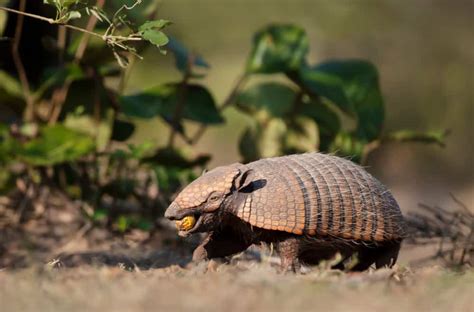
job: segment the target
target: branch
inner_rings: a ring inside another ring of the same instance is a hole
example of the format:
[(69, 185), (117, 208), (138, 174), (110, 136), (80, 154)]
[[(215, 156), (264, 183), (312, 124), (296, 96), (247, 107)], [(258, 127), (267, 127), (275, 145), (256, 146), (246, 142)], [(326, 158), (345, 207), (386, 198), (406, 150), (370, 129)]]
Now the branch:
[[(51, 24), (55, 23), (55, 20), (51, 18), (47, 18), (39, 15), (28, 13), (23, 11), (21, 5), (24, 1), (22, 0), (20, 3), (20, 10), (17, 10), (5, 7), (0, 7), (0, 10), (3, 10), (8, 12), (15, 13), (20, 15), (29, 17), (41, 20), (47, 22), (51, 23)], [(23, 8), (24, 10), (24, 5)]]
[[(31, 94), (31, 90), (24, 66), (19, 53), (19, 42), (20, 44), (23, 28), (23, 16), (19, 15), (17, 21), (11, 50), (13, 61), (17, 70), (20, 81), (23, 91), (26, 103), (26, 108), (24, 112), (24, 118), (26, 122), (32, 121), (34, 118), (34, 100)], [(20, 12), (24, 13), (26, 5), (26, 0), (20, 0), (19, 6)]]
[[(81, 41), (76, 51), (75, 56), (76, 61), (82, 59), (83, 56), (87, 47), (90, 37), (90, 33), (85, 33), (81, 40)], [(86, 30), (87, 30), (93, 33), (92, 31), (95, 27), (97, 23), (97, 17), (93, 15), (91, 15), (86, 26)], [(95, 6), (101, 10), (105, 3), (105, 0), (98, 0)]]
[(83, 28), (68, 24), (59, 22), (54, 19), (34, 14), (28, 13), (21, 11), (9, 8), (0, 6), (0, 10), (3, 10), (9, 12), (18, 14), (22, 16), (26, 16), (32, 18), (33, 18), (47, 22), (51, 24), (55, 24), (64, 26), (64, 27), (68, 28), (85, 33), (98, 37), (107, 42), (117, 41), (142, 41), (142, 38), (135, 35), (132, 35), (128, 37), (103, 34), (96, 33)]
[(61, 65), (63, 65), (64, 61), (64, 54), (66, 47), (67, 28), (61, 26), (59, 27), (58, 28), (58, 36), (57, 40), (58, 50), (58, 63)]

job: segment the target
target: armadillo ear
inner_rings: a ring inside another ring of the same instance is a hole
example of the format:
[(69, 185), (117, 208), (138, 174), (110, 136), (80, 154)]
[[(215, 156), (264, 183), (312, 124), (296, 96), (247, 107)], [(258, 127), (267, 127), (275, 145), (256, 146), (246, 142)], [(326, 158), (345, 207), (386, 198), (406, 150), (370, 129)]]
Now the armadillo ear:
[(242, 167), (244, 168), (239, 168), (239, 173), (236, 177), (234, 181), (234, 185), (236, 190), (240, 190), (243, 189), (251, 184), (253, 180), (253, 175), (254, 171), (244, 166)]

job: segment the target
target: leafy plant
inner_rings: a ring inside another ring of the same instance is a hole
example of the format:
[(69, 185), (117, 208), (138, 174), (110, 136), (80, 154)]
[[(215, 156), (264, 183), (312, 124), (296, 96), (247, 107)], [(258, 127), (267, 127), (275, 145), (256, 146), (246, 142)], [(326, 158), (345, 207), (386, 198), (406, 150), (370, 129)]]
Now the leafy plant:
[[(257, 33), (254, 38), (253, 49), (249, 56), (247, 70), (248, 75), (261, 74), (285, 74), (289, 79), (288, 83), (262, 82), (244, 89), (237, 98), (236, 105), (244, 112), (255, 117), (253, 123), (243, 134), (241, 138), (240, 150), (245, 160), (249, 161), (265, 156), (275, 156), (290, 152), (304, 152), (318, 150), (351, 157), (354, 161), (364, 162), (369, 152), (387, 140), (404, 141), (421, 141), (429, 143), (439, 143), (444, 141), (444, 132), (415, 133), (405, 129), (394, 133), (383, 133), (385, 114), (383, 99), (379, 84), (378, 73), (374, 65), (364, 60), (333, 60), (314, 65), (309, 65), (306, 57), (309, 50), (308, 39), (304, 30), (294, 25), (271, 25)], [(309, 129), (315, 126), (318, 130), (301, 131), (303, 127)], [(319, 132), (316, 138), (311, 137), (315, 132)]]
[[(104, 1), (97, 1), (94, 5), (87, 1), (47, 0), (44, 4), (55, 7), (56, 15), (52, 18), (18, 10), (0, 7), (12, 14), (20, 14), (62, 26), (62, 30), (76, 31), (69, 42), (57, 41), (65, 46), (57, 52), (61, 57), (55, 66), (42, 68), (43, 81), (36, 87), (28, 82), (21, 66), (16, 66), (17, 72), (0, 71), (0, 103), (16, 112), (9, 122), (0, 123), (0, 165), (4, 174), (0, 178), (4, 191), (12, 180), (24, 180), (26, 185), (39, 188), (45, 185), (52, 186), (93, 209), (84, 209), (84, 215), (97, 224), (104, 224), (122, 233), (132, 227), (149, 229), (151, 220), (160, 215), (178, 189), (192, 180), (206, 167), (212, 155), (194, 153), (194, 147), (208, 128), (226, 123), (221, 112), (232, 106), (248, 116), (249, 123), (238, 144), (244, 161), (285, 154), (319, 150), (352, 157), (362, 163), (370, 151), (389, 140), (444, 143), (444, 132), (421, 133), (404, 130), (391, 133), (382, 132), (385, 116), (383, 99), (375, 66), (363, 60), (331, 60), (315, 65), (308, 63), (309, 40), (304, 29), (294, 25), (271, 25), (256, 33), (244, 72), (224, 102), (219, 105), (209, 89), (200, 82), (209, 66), (202, 57), (191, 52), (175, 38), (169, 38), (163, 31), (171, 22), (161, 19), (143, 20), (143, 16), (134, 13), (141, 0), (128, 7), (121, 1), (112, 1), (118, 9), (110, 16), (103, 8)], [(130, 94), (123, 94), (130, 69), (143, 50), (151, 46), (163, 53), (165, 45), (175, 56), (177, 69), (182, 73), (182, 78)], [(140, 120), (160, 117), (168, 127), (169, 137), (166, 145), (158, 146), (150, 142), (131, 144), (129, 140), (141, 125)], [(87, 28), (81, 28), (73, 23), (87, 16)], [(18, 43), (21, 35), (28, 39), (28, 34), (14, 33), (13, 41)], [(106, 83), (113, 79), (120, 81), (113, 87)], [(286, 82), (272, 78), (284, 74)], [(257, 76), (265, 78), (253, 83), (252, 78)], [(175, 140), (179, 135), (184, 143)]]

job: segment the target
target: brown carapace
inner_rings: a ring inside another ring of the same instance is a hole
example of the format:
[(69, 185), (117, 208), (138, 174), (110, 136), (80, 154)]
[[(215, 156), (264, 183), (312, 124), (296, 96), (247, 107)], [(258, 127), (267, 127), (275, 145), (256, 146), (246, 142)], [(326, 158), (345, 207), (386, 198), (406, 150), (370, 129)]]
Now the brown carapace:
[[(297, 270), (301, 262), (312, 264), (332, 257), (339, 252), (344, 258), (336, 267), (343, 268), (348, 263), (352, 264), (351, 270), (364, 270), (374, 263), (377, 267), (393, 265), (397, 258), (401, 242), (405, 235), (405, 224), (397, 203), (389, 191), (377, 180), (361, 167), (346, 159), (319, 153), (302, 154), (263, 159), (245, 165), (235, 164), (217, 168), (201, 176), (184, 189), (166, 211), (165, 216), (176, 221), (182, 237), (199, 232), (209, 232), (208, 238), (194, 251), (193, 260), (199, 260), (228, 256), (244, 250), (252, 244), (263, 242), (276, 244), (280, 253), (283, 270)], [(189, 228), (179, 227), (182, 223), (194, 225)], [(357, 254), (357, 261), (347, 260)], [(186, 216), (190, 222), (181, 222)]]

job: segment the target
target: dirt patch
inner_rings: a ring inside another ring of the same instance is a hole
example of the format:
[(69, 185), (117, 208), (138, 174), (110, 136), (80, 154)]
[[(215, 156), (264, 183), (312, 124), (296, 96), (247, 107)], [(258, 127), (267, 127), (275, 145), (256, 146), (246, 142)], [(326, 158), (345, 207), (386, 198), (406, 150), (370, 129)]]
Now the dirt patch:
[(170, 311), (313, 311), (321, 310), (342, 311), (472, 311), (474, 300), (472, 296), (474, 277), (474, 270), (458, 273), (433, 267), (412, 271), (406, 268), (399, 268), (348, 274), (337, 271), (315, 268), (300, 275), (289, 274), (283, 275), (276, 273), (275, 266), (268, 262), (257, 263), (242, 259), (229, 264), (218, 265), (207, 271), (207, 266), (201, 265), (186, 269), (176, 265), (143, 271), (137, 268), (128, 271), (124, 266), (84, 266), (72, 269), (60, 268), (35, 270), (31, 269), (13, 272), (0, 271), (0, 301), (4, 311), (135, 311), (149, 310)]

